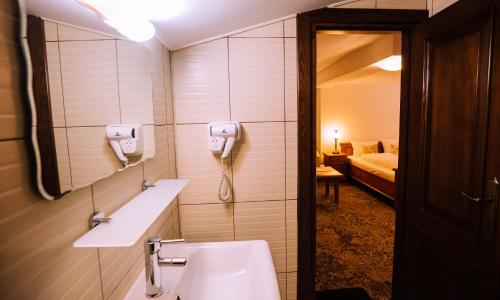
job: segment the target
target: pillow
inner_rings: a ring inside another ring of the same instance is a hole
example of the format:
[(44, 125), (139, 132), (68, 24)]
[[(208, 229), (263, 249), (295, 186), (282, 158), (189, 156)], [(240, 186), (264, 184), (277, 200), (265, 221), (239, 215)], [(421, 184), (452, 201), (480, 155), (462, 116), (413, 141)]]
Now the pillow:
[(399, 150), (399, 146), (398, 145), (390, 144), (390, 149), (389, 153), (391, 153), (397, 155), (398, 155)]
[(378, 153), (378, 145), (376, 144), (374, 145), (362, 145), (363, 154), (374, 153)]
[(399, 139), (383, 139), (381, 140), (383, 145), (384, 151), (386, 153), (394, 153), (391, 150), (391, 144), (397, 146), (399, 145)]
[(378, 141), (351, 141), (351, 142), (353, 149), (353, 156), (360, 156), (360, 155), (365, 153), (363, 147), (364, 146), (370, 146), (368, 147), (374, 146), (375, 152), (373, 153), (377, 153)]

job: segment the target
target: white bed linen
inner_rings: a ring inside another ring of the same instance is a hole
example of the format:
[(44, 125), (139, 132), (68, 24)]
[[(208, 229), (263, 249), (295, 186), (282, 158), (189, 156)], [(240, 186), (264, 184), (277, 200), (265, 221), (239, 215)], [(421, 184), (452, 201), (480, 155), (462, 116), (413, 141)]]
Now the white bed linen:
[(391, 169), (372, 163), (366, 160), (363, 157), (349, 156), (348, 157), (352, 165), (371, 173), (386, 180), (393, 182), (395, 182), (395, 173), (396, 172)]
[(391, 170), (398, 167), (398, 156), (392, 153), (372, 153), (370, 154), (362, 154), (361, 157), (362, 158), (368, 162), (372, 163), (374, 164)]

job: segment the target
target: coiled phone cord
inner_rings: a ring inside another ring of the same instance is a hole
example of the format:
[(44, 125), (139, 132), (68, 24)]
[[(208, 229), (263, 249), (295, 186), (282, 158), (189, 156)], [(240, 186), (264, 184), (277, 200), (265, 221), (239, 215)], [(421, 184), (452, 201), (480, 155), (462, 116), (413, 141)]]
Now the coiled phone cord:
[[(226, 175), (226, 172), (225, 159), (221, 159), (221, 175), (218, 192), (218, 196), (219, 200), (225, 202), (229, 200), (231, 198), (232, 194), (232, 190), (229, 179)], [(223, 194), (223, 189), (225, 185), (226, 192), (224, 196)]]

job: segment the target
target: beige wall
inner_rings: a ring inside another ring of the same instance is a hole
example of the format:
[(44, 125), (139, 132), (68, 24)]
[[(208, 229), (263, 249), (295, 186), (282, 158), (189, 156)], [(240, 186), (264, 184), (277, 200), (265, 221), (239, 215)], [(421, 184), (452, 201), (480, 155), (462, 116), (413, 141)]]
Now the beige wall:
[[(190, 179), (190, 183), (180, 195), (181, 233), (188, 241), (216, 241), (264, 239), (269, 242), (274, 259), (283, 299), (295, 299), (296, 263), (296, 202), (297, 93), (295, 19), (289, 19), (235, 35), (175, 51), (172, 57), (175, 113), (178, 177)], [(231, 120), (242, 122), (243, 138), (235, 147), (229, 172), (234, 186), (234, 201), (222, 204), (216, 197), (221, 163), (208, 151), (206, 127), (208, 122)]]
[[(24, 82), (21, 82), (22, 67), (16, 27), (18, 15), (15, 1), (2, 1), (0, 5), (0, 41), (2, 52), (0, 56), (0, 136), (0, 178), (0, 252), (0, 289), (3, 299), (121, 299), (143, 268), (143, 249), (142, 240), (131, 248), (77, 249), (72, 247), (72, 243), (88, 230), (88, 219), (93, 211), (102, 210), (109, 215), (140, 192), (142, 180), (154, 181), (158, 179), (175, 177), (174, 131), (172, 111), (168, 50), (155, 41), (150, 44), (155, 62), (155, 78), (153, 94), (155, 101), (155, 113), (160, 112), (155, 120), (156, 156), (151, 160), (71, 193), (62, 199), (51, 202), (45, 200), (34, 190), (33, 177), (33, 160), (30, 150), (30, 139), (25, 130), (30, 117), (24, 94)], [(158, 234), (170, 238), (179, 236), (178, 208), (175, 201), (149, 229), (144, 236)]]
[(322, 152), (327, 152), (332, 151), (334, 146), (333, 133), (334, 129), (340, 130), (341, 136), (340, 141), (348, 141), (379, 140), (383, 138), (398, 138), (399, 134), (399, 115), (400, 93), (400, 83), (399, 79), (396, 75), (392, 82), (385, 82), (353, 83), (337, 84), (330, 87), (321, 89), (321, 126), (322, 130), (321, 141)]
[(382, 9), (386, 8), (391, 9), (428, 9), (430, 16), (436, 14), (450, 5), (458, 1), (459, 0), (359, 0), (343, 5), (337, 7), (342, 8), (371, 8)]

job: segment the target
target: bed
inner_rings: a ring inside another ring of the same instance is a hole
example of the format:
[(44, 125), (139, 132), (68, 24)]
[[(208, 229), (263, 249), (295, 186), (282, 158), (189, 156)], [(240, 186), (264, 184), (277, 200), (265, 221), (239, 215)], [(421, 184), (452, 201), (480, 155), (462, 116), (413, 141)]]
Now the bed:
[(341, 143), (341, 152), (347, 156), (347, 161), (348, 177), (361, 183), (393, 200), (396, 198), (396, 179), (398, 161), (397, 148), (395, 152), (384, 151), (384, 147), (387, 143), (375, 142), (377, 146), (372, 148), (368, 153), (354, 150), (359, 146), (353, 146), (353, 143)]

